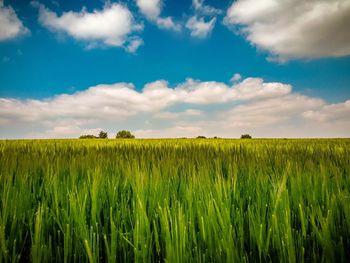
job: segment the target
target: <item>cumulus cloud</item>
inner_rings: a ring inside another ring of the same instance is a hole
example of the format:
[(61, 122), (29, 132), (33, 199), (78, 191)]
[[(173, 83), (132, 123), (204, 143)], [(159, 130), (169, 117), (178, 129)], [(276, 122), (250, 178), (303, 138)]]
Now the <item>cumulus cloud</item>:
[(68, 11), (59, 16), (54, 12), (50, 10), (43, 5), (36, 3), (39, 8), (39, 20), (42, 25), (53, 31), (63, 32), (74, 38), (88, 43), (89, 47), (93, 47), (100, 43), (101, 43), (107, 46), (122, 47), (127, 43), (129, 45), (125, 48), (132, 53), (142, 44), (142, 40), (131, 35), (133, 33), (143, 29), (143, 25), (136, 23), (132, 14), (126, 6), (117, 3), (111, 4), (106, 4), (102, 10), (95, 10), (92, 12), (88, 12), (85, 7), (79, 12)]
[(162, 2), (161, 0), (136, 0), (136, 3), (141, 12), (149, 19), (152, 20), (154, 20), (159, 17), (161, 12)]
[(167, 82), (163, 80), (153, 82), (145, 85), (142, 91), (135, 90), (132, 84), (124, 83), (120, 83), (109, 85), (100, 85), (92, 87), (86, 90), (72, 94), (64, 94), (51, 98), (43, 100), (21, 100), (1, 98), (1, 117), (17, 116), (24, 120), (33, 121), (53, 117), (76, 117), (87, 118), (91, 117), (112, 118), (122, 118), (134, 115), (140, 112), (155, 112), (173, 105), (182, 103), (202, 105), (244, 100), (257, 99), (279, 96), (290, 93), (291, 89), (290, 85), (279, 83), (264, 83), (262, 79), (254, 78), (249, 78), (236, 85), (231, 87), (224, 83), (212, 81), (210, 82), (203, 82), (191, 79), (173, 88), (169, 87)]
[(248, 78), (235, 85), (230, 87), (223, 83), (212, 81), (206, 82), (202, 82), (191, 79), (188, 79), (185, 83), (180, 85), (175, 91), (179, 90), (179, 91), (184, 93), (184, 101), (188, 103), (201, 104), (226, 103), (232, 101), (245, 100), (258, 99), (279, 96), (287, 94), (291, 92), (291, 86), (283, 83), (264, 83), (262, 78)]
[(163, 4), (162, 0), (136, 0), (136, 4), (138, 7), (141, 13), (150, 21), (156, 24), (158, 27), (170, 30), (179, 31), (181, 30), (181, 25), (178, 23), (174, 22), (173, 18), (171, 17), (161, 17), (161, 11)]
[(225, 115), (231, 127), (253, 127), (272, 125), (278, 123), (287, 122), (292, 119), (295, 120), (301, 116), (306, 111), (312, 109), (316, 109), (324, 105), (324, 101), (320, 99), (305, 96), (297, 94), (290, 94), (286, 96), (272, 98), (252, 103), (248, 103), (244, 105), (240, 105), (226, 112)]
[(215, 17), (210, 20), (206, 22), (203, 17), (199, 18), (195, 16), (193, 16), (187, 21), (186, 26), (191, 32), (191, 36), (200, 38), (204, 38), (208, 36), (213, 29), (215, 25), (216, 19)]
[(282, 60), (297, 58), (312, 58), (350, 56), (350, 1), (346, 0), (314, 0), (310, 1), (298, 0), (265, 0), (261, 1), (249, 0), (239, 0), (233, 2), (227, 11), (224, 23), (229, 26), (239, 30), (242, 34), (246, 36), (247, 40), (258, 47), (271, 53), (273, 57), (277, 57)]
[(12, 7), (10, 6), (5, 6), (3, 0), (0, 0), (0, 41), (4, 41), (16, 38), (16, 37), (30, 33), (29, 29), (26, 28), (18, 17), (16, 13)]
[[(348, 118), (350, 105), (349, 101), (337, 104), (328, 104), (322, 99), (307, 96), (293, 92), (291, 86), (283, 83), (265, 82), (259, 78), (247, 78), (230, 86), (225, 83), (213, 81), (202, 81), (190, 79), (174, 87), (170, 87), (167, 81), (163, 80), (154, 81), (145, 85), (142, 90), (136, 90), (131, 83), (119, 83), (108, 85), (99, 85), (71, 94), (64, 94), (49, 98), (39, 100), (31, 99), (24, 100), (9, 98), (0, 98), (0, 136), (4, 138), (9, 137), (75, 137), (86, 131), (97, 131), (101, 127), (110, 128), (113, 132), (118, 129), (126, 128), (137, 131), (136, 135), (144, 137), (186, 137), (198, 135), (236, 137), (242, 133), (249, 132), (256, 136), (298, 137), (337, 136), (349, 136), (350, 124)], [(317, 128), (322, 124), (322, 129)]]

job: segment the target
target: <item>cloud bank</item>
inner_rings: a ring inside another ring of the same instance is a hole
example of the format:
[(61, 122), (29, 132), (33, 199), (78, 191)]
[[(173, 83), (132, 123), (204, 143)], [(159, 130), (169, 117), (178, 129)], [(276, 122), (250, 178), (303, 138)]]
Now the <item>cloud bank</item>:
[(224, 21), (226, 25), (233, 27), (237, 31), (245, 35), (248, 41), (259, 48), (270, 52), (272, 56), (280, 60), (299, 58), (340, 57), (350, 55), (350, 1), (346, 0), (313, 0), (309, 1), (299, 0), (263, 0), (259, 1), (251, 0), (239, 0), (233, 2), (227, 11)]
[(90, 132), (96, 132), (102, 128), (114, 133), (117, 129), (130, 129), (139, 137), (192, 137), (197, 135), (231, 137), (237, 137), (243, 133), (250, 133), (256, 137), (334, 137), (350, 136), (350, 101), (334, 104), (330, 104), (319, 98), (307, 96), (293, 92), (291, 86), (287, 84), (274, 82), (265, 82), (259, 78), (246, 78), (238, 83), (238, 79), (231, 85), (221, 82), (188, 79), (183, 83), (171, 88), (165, 80), (155, 81), (147, 84), (139, 92), (131, 83), (119, 83), (108, 85), (99, 85), (71, 94), (63, 94), (50, 98), (39, 100), (30, 99), (22, 100), (11, 98), (0, 98), (0, 137), (4, 138), (43, 137), (76, 137), (83, 133)]

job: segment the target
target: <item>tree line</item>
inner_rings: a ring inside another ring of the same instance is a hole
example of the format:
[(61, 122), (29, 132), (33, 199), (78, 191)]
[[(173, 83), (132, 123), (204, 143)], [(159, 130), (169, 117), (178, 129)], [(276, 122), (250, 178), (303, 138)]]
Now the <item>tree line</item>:
[[(78, 138), (81, 139), (108, 139), (108, 133), (103, 131), (100, 131), (98, 136), (87, 134), (89, 135), (82, 135)], [(118, 131), (115, 137), (116, 138), (132, 139), (136, 137), (129, 131), (125, 130), (120, 130), (122, 131)]]
[[(87, 134), (89, 135), (82, 135), (78, 138), (81, 139), (108, 139), (108, 133), (103, 131), (100, 131), (98, 136)], [(122, 131), (118, 131), (115, 137), (115, 138), (130, 139), (134, 139), (135, 137), (130, 131), (126, 130), (120, 130)], [(251, 139), (252, 137), (251, 135), (247, 134), (243, 134), (242, 136), (241, 134), (241, 139)], [(207, 137), (203, 136), (198, 136), (195, 138), (200, 139), (207, 139)], [(216, 136), (212, 138), (215, 139), (219, 139)]]

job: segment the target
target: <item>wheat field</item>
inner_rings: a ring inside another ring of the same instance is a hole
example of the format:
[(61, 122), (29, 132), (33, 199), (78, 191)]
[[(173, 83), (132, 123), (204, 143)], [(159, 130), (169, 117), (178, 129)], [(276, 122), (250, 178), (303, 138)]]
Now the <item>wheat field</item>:
[(250, 139), (244, 140), (222, 139), (107, 139), (85, 140), (34, 140), (0, 141), (0, 262), (244, 262), (350, 262), (350, 139)]

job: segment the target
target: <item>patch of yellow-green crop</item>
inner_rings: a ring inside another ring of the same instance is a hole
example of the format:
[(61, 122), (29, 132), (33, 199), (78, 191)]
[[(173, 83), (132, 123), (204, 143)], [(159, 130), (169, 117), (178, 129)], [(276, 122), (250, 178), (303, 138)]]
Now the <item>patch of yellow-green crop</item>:
[(210, 262), (254, 262), (258, 261), (289, 262), (350, 262), (350, 139), (303, 139), (293, 140), (273, 139), (233, 140), (223, 139), (93, 140), (34, 140), (0, 141), (0, 262)]

